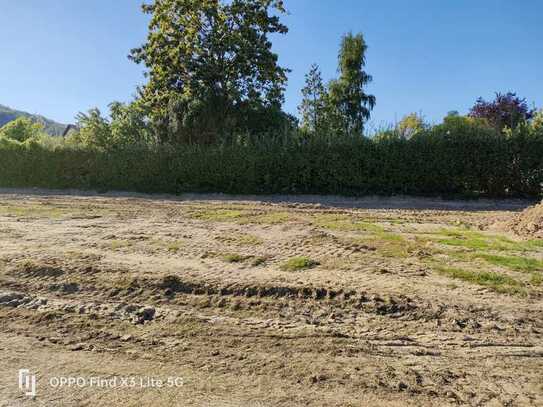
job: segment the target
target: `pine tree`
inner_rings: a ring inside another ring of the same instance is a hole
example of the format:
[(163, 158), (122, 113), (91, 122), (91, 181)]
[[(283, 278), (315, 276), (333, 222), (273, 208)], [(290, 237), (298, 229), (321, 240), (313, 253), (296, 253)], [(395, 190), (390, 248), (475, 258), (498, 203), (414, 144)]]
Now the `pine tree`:
[(316, 134), (323, 131), (325, 119), (325, 104), (326, 90), (318, 64), (311, 65), (309, 73), (305, 77), (305, 85), (302, 91), (303, 98), (301, 103), (298, 108), (301, 118), (301, 127), (304, 132)]

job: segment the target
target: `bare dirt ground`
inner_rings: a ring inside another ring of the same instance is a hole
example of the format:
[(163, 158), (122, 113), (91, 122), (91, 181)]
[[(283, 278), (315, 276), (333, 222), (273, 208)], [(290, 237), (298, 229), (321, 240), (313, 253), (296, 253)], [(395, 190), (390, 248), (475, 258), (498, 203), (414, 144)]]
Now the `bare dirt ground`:
[[(492, 229), (492, 224), (506, 222), (530, 203), (519, 201), (485, 201), (459, 202), (403, 198), (369, 199), (266, 197), (185, 196), (177, 198), (111, 194), (107, 196), (0, 190), (0, 406), (284, 406), (307, 405), (330, 406), (443, 406), (450, 405), (505, 406), (543, 405), (543, 241), (508, 234)], [(37, 396), (27, 397), (18, 386), (18, 370), (25, 368), (37, 375)], [(90, 386), (90, 378), (112, 379), (118, 377), (142, 379), (133, 386)], [(86, 378), (84, 386), (54, 386), (54, 379), (61, 376)], [(149, 377), (164, 380), (164, 386), (149, 385)], [(182, 385), (169, 385), (168, 378), (182, 378)]]

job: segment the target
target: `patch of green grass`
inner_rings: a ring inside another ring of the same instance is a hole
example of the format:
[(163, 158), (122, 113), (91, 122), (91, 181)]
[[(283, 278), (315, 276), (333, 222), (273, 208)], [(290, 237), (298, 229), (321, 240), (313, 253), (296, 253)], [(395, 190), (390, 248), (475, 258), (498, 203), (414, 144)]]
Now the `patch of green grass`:
[(338, 231), (361, 231), (373, 233), (383, 233), (384, 231), (383, 227), (374, 223), (363, 221), (345, 214), (325, 214), (317, 214), (313, 216), (312, 221), (315, 226)]
[(442, 266), (435, 268), (439, 273), (450, 278), (461, 280), (474, 284), (487, 287), (499, 292), (513, 294), (520, 293), (523, 291), (521, 282), (506, 275), (494, 272), (478, 271), (474, 271), (451, 267), (446, 267)]
[(361, 220), (346, 214), (318, 214), (313, 217), (313, 224), (319, 227), (337, 231), (358, 232), (364, 232), (367, 236), (353, 237), (347, 238), (355, 243), (370, 244), (387, 257), (408, 257), (414, 245), (407, 241), (401, 234), (388, 231), (381, 225)]
[(475, 255), (475, 257), (481, 258), (494, 265), (505, 267), (513, 270), (525, 272), (543, 271), (543, 261), (527, 257), (494, 255), (492, 254), (480, 253)]
[(505, 236), (495, 235), (490, 235), (491, 241), (498, 245), (500, 249), (507, 250), (518, 251), (522, 252), (523, 251), (530, 251), (537, 250), (538, 247), (531, 241), (516, 241), (509, 238)]
[(528, 240), (523, 242), (524, 245), (529, 248), (535, 248), (533, 249), (543, 248), (543, 239), (534, 239), (532, 240)]
[(350, 243), (366, 245), (370, 246), (376, 249), (376, 252), (386, 257), (406, 258), (411, 256), (412, 253), (418, 248), (422, 248), (424, 245), (416, 243), (405, 238), (402, 235), (389, 232), (384, 232), (367, 236), (353, 237), (349, 237), (343, 240)]
[(235, 209), (204, 209), (200, 210), (197, 210), (189, 215), (190, 217), (203, 220), (209, 221), (222, 222), (235, 221), (240, 219), (247, 215), (246, 211)]
[[(515, 241), (505, 236), (488, 234), (475, 231), (460, 229), (444, 229), (434, 235), (442, 237), (437, 239), (437, 243), (450, 246), (462, 247), (474, 250), (494, 250), (525, 251), (530, 251), (537, 250), (539, 244), (534, 241)], [(447, 238), (442, 238), (444, 236)]]
[(292, 213), (280, 211), (259, 212), (249, 209), (231, 209), (195, 208), (195, 210), (189, 214), (190, 217), (201, 220), (217, 222), (234, 222), (240, 224), (277, 224), (287, 222), (292, 219)]
[(479, 250), (491, 248), (491, 243), (483, 236), (479, 233), (471, 231), (465, 230), (461, 230), (445, 229), (441, 231), (440, 230), (439, 235), (446, 236), (447, 238), (438, 240), (438, 243), (445, 245), (452, 246), (462, 247), (472, 249), (479, 249)]
[(381, 233), (377, 233), (377, 235), (380, 239), (391, 242), (403, 242), (405, 239), (399, 234), (394, 233), (390, 232), (379, 232)]
[(471, 249), (478, 249), (480, 250), (485, 249), (489, 249), (490, 247), (487, 241), (482, 239), (472, 238), (461, 239), (463, 238), (450, 238), (448, 239), (442, 239), (438, 241), (438, 243), (450, 246), (454, 246), (463, 247)]
[(41, 205), (24, 205), (20, 206), (10, 205), (0, 205), (0, 215), (14, 216), (20, 218), (40, 218), (59, 219), (68, 214), (70, 212), (60, 208), (51, 206)]
[(285, 271), (297, 271), (312, 268), (320, 264), (316, 261), (312, 260), (309, 258), (304, 256), (295, 257), (291, 258), (285, 262), (281, 265), (281, 269)]

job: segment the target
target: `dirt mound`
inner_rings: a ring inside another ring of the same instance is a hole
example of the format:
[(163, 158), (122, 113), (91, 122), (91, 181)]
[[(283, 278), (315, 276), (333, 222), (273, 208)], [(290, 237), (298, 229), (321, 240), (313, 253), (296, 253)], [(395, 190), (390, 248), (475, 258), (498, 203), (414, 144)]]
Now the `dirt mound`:
[(540, 204), (527, 208), (512, 220), (508, 226), (508, 229), (520, 235), (535, 238), (543, 238), (543, 201)]

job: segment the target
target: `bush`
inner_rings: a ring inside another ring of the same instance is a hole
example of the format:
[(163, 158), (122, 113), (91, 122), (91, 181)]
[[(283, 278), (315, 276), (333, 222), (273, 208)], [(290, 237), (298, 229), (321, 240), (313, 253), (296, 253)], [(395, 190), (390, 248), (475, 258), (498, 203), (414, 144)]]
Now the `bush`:
[(19, 117), (0, 128), (0, 139), (4, 138), (21, 142), (23, 142), (34, 137), (39, 136), (43, 129), (43, 125), (34, 122), (30, 119), (25, 117)]

